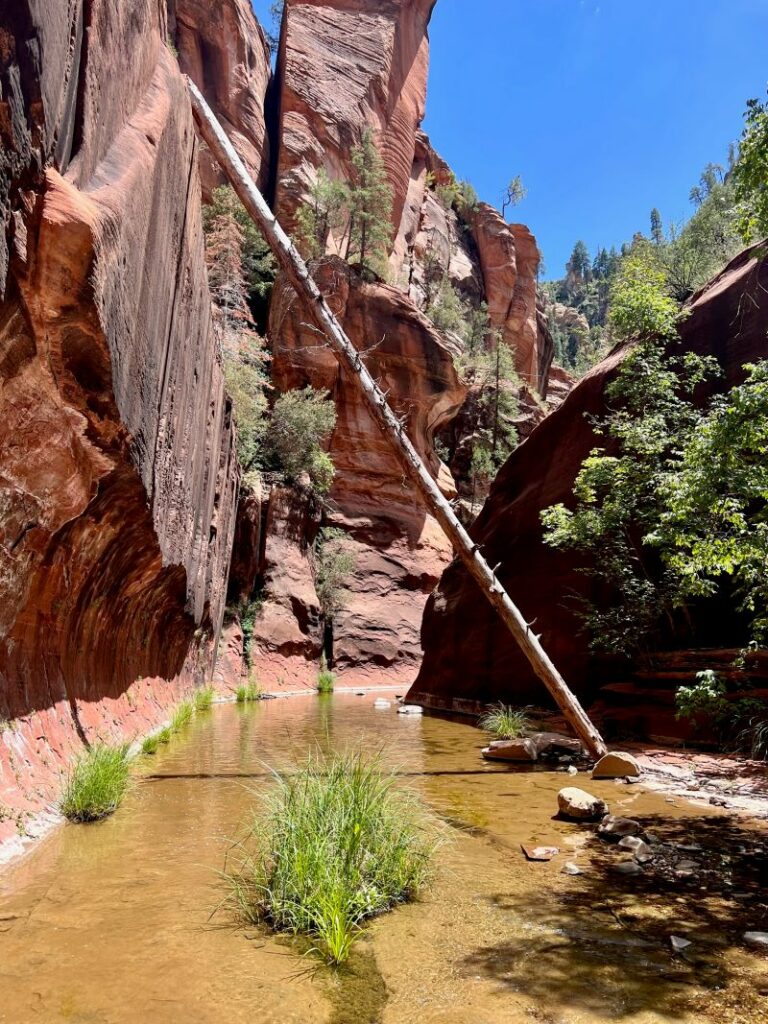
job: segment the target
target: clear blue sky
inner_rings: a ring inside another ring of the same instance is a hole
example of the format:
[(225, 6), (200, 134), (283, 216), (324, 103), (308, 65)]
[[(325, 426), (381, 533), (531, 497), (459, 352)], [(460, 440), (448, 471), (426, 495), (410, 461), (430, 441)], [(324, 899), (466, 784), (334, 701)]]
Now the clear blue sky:
[[(650, 208), (657, 206), (666, 220), (689, 216), (688, 193), (706, 162), (726, 162), (728, 143), (739, 138), (746, 99), (764, 95), (768, 78), (768, 0), (438, 0), (431, 22), (431, 66), (425, 130), (460, 178), (469, 178), (483, 199), (498, 205), (505, 183), (520, 173), (530, 193), (514, 215), (534, 230), (544, 254), (548, 277), (560, 276), (575, 241), (582, 237), (592, 253), (599, 246), (619, 245), (637, 230), (647, 231)], [(253, 0), (258, 17), (265, 19), (271, 0)]]

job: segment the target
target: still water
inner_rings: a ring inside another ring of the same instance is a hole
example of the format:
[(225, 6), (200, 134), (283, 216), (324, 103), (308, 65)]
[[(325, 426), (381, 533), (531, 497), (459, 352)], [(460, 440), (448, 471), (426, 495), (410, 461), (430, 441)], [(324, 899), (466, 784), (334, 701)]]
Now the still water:
[[(573, 781), (557, 771), (520, 771), (485, 764), (478, 755), (483, 736), (469, 724), (431, 716), (411, 717), (373, 708), (373, 698), (336, 695), (219, 706), (204, 714), (153, 758), (141, 758), (137, 784), (115, 816), (101, 823), (60, 828), (0, 877), (0, 1021), (93, 1024), (294, 1024), (412, 1024), (596, 1024), (610, 1020), (634, 1024), (751, 1024), (768, 1020), (768, 960), (744, 949), (739, 938), (746, 929), (768, 930), (768, 894), (763, 886), (768, 838), (763, 830), (707, 808), (673, 805), (643, 787), (576, 781), (608, 802), (612, 812), (639, 818), (659, 839), (695, 846), (701, 871), (683, 882), (652, 875), (622, 877), (610, 870), (620, 855), (595, 840), (592, 828), (553, 820), (558, 789)], [(366, 931), (348, 971), (333, 972), (266, 931), (239, 928), (223, 914), (211, 916), (222, 894), (216, 874), (243, 821), (269, 785), (269, 769), (290, 767), (311, 749), (348, 749), (359, 747), (383, 753), (444, 823), (448, 841), (438, 855), (434, 883), (422, 899), (374, 922)], [(528, 863), (519, 844), (556, 845), (562, 852), (550, 863)], [(681, 957), (670, 950), (670, 935), (686, 937), (692, 944)], [(566, 859), (584, 869), (577, 877), (561, 873)]]

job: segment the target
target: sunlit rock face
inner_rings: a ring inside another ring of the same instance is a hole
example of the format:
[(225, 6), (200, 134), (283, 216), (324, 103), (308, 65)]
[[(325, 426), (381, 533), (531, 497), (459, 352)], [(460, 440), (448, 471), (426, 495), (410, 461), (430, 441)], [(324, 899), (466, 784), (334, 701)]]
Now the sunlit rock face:
[(348, 179), (351, 171), (350, 153), (368, 127), (375, 133), (393, 193), (393, 230), (399, 223), (407, 193), (415, 151), (416, 131), (424, 117), (429, 53), (427, 27), (436, 0), (382, 0), (374, 5), (357, 0), (287, 0), (277, 68), (280, 146), (277, 163), (276, 213), (290, 227), (297, 207), (315, 179), (317, 168), (324, 167), (333, 178)]
[[(254, 180), (262, 190), (267, 186), (269, 174), (269, 141), (266, 124), (265, 101), (271, 78), (270, 55), (263, 29), (257, 21), (249, 0), (169, 0), (169, 33), (175, 42), (180, 69), (194, 81), (217, 116)], [(200, 169), (204, 195), (209, 196), (211, 190), (226, 179), (204, 147), (200, 155)]]
[[(689, 636), (662, 636), (663, 655), (656, 667), (635, 665), (624, 683), (607, 674), (616, 668), (593, 662), (574, 599), (581, 594), (600, 601), (595, 580), (580, 573), (572, 555), (543, 545), (540, 512), (554, 503), (571, 501), (573, 482), (584, 459), (599, 442), (590, 423), (606, 411), (605, 390), (627, 352), (620, 348), (592, 369), (510, 457), (497, 478), (487, 502), (471, 533), (491, 565), (499, 564), (497, 574), (569, 684), (585, 699), (595, 698), (602, 682), (610, 685), (599, 695), (609, 704), (621, 698), (629, 716), (651, 733), (670, 736), (680, 733), (672, 699), (654, 704), (665, 666), (679, 676), (683, 663), (692, 678), (702, 658), (672, 658), (681, 647), (738, 648), (745, 639), (731, 605), (695, 613)], [(444, 708), (470, 708), (498, 699), (515, 705), (542, 701), (545, 694), (523, 656), (461, 565), (453, 561), (427, 604), (422, 629), (424, 660), (408, 699)], [(679, 329), (686, 349), (717, 358), (724, 370), (723, 386), (732, 386), (744, 379), (743, 364), (768, 357), (768, 263), (755, 248), (740, 255), (690, 302), (690, 314)], [(723, 662), (733, 661), (735, 650)]]
[[(212, 326), (202, 243), (195, 133), (182, 77), (166, 43), (166, 23), (155, 0), (94, 1), (86, 7), (66, 0), (19, 0), (0, 14), (0, 36), (3, 40), (0, 199), (5, 221), (0, 340), (0, 716), (14, 724), (0, 730), (0, 803), (18, 812), (38, 809), (55, 797), (62, 762), (87, 739), (133, 738), (163, 719), (180, 692), (206, 674), (223, 613), (238, 487), (231, 418)], [(0, 835), (16, 825), (10, 818), (0, 825)]]
[[(273, 378), (279, 391), (310, 384), (327, 392), (335, 401), (338, 419), (329, 447), (337, 471), (330, 497), (330, 521), (349, 532), (357, 566), (348, 584), (349, 602), (336, 621), (334, 654), (339, 668), (401, 682), (414, 674), (419, 654), (418, 631), (422, 604), (450, 557), (449, 545), (405, 475), (402, 465), (328, 347), (322, 344), (293, 293), (279, 282), (272, 300), (270, 334), (273, 340)], [(388, 395), (391, 406), (403, 420), (409, 436), (439, 483), (452, 494), (452, 480), (433, 451), (434, 432), (459, 409), (466, 391), (457, 376), (452, 353), (431, 324), (400, 290), (382, 283), (364, 283), (340, 258), (328, 257), (315, 273), (347, 333), (365, 354), (366, 365)], [(292, 605), (278, 596), (287, 590), (281, 579), (281, 563), (292, 574), (294, 561), (285, 554), (270, 558), (269, 594), (276, 592), (281, 621)], [(309, 600), (295, 616), (299, 633), (308, 617)], [(261, 651), (274, 650), (274, 644), (260, 625)], [(308, 638), (302, 652), (319, 654)]]

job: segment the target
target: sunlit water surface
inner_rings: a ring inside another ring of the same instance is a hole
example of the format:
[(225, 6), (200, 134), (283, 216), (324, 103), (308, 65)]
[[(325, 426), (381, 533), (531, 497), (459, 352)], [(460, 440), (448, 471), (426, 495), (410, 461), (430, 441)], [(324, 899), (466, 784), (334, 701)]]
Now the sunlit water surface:
[[(768, 962), (741, 947), (743, 930), (768, 926), (766, 895), (753, 871), (739, 872), (767, 842), (765, 833), (709, 809), (674, 805), (641, 787), (593, 782), (583, 775), (580, 784), (608, 801), (613, 811), (638, 817), (660, 836), (735, 852), (730, 874), (675, 884), (608, 873), (618, 854), (601, 846), (588, 827), (553, 820), (558, 789), (573, 781), (556, 771), (515, 771), (481, 761), (482, 734), (464, 722), (373, 709), (373, 695), (272, 700), (246, 707), (222, 705), (203, 715), (155, 757), (141, 759), (139, 783), (113, 818), (95, 825), (62, 827), (0, 877), (0, 1022), (36, 1022), (200, 1024), (368, 1023), (419, 1024), (594, 1024), (602, 1021), (743, 1024), (768, 1020)], [(449, 841), (438, 854), (434, 883), (422, 899), (374, 922), (359, 941), (352, 969), (335, 973), (266, 931), (238, 928), (224, 913), (210, 917), (223, 893), (216, 878), (229, 844), (269, 783), (270, 768), (288, 768), (312, 749), (358, 748), (382, 752), (443, 822)], [(555, 844), (563, 852), (550, 863), (528, 863), (519, 844)], [(693, 940), (684, 957), (673, 955), (668, 943), (672, 933)], [(561, 873), (566, 859), (582, 866), (585, 873), (574, 877)]]

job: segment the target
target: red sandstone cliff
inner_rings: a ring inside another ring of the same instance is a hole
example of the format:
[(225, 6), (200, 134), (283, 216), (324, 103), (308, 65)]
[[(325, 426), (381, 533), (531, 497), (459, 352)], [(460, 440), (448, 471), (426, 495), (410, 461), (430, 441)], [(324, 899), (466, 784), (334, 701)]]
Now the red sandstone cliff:
[(179, 692), (207, 673), (224, 606), (238, 484), (231, 420), (213, 329), (203, 253), (195, 136), (183, 79), (167, 46), (165, 17), (155, 0), (93, 0), (87, 5), (69, 0), (21, 0), (1, 14), (2, 73), (0, 203), (6, 226), (0, 245), (0, 404), (0, 716), (13, 724), (0, 730), (0, 803), (18, 813), (42, 808), (57, 793), (61, 763), (86, 739), (138, 736), (163, 719)]
[[(605, 413), (604, 390), (624, 356), (620, 348), (591, 370), (511, 456), (496, 479), (489, 498), (471, 532), (491, 564), (500, 563), (499, 578), (542, 638), (542, 643), (570, 685), (586, 700), (595, 696), (598, 680), (571, 597), (594, 584), (576, 572), (573, 555), (543, 545), (539, 511), (557, 502), (569, 501), (575, 476), (585, 456), (598, 442), (587, 417)], [(510, 637), (462, 567), (454, 561), (429, 600), (422, 627), (424, 658), (419, 674), (408, 699), (440, 708), (469, 709), (499, 699), (518, 704), (542, 701), (543, 689)], [(682, 342), (693, 351), (716, 356), (725, 371), (725, 382), (731, 386), (743, 378), (742, 364), (768, 356), (768, 260), (757, 258), (754, 250), (746, 250), (690, 302), (690, 315), (681, 325)], [(717, 622), (707, 622), (697, 639), (702, 647), (723, 644), (733, 619), (727, 613)], [(663, 728), (673, 729), (673, 709), (668, 708)], [(642, 690), (634, 690), (630, 700), (643, 701)], [(668, 638), (668, 647), (675, 648), (675, 638)]]
[[(268, 183), (270, 151), (266, 124), (265, 101), (271, 77), (270, 55), (264, 32), (255, 17), (249, 0), (168, 0), (169, 35), (175, 41), (180, 69), (194, 81), (216, 113), (234, 146), (260, 188), (265, 189)], [(208, 195), (213, 188), (225, 180), (204, 146), (201, 150), (200, 169), (204, 194)]]

